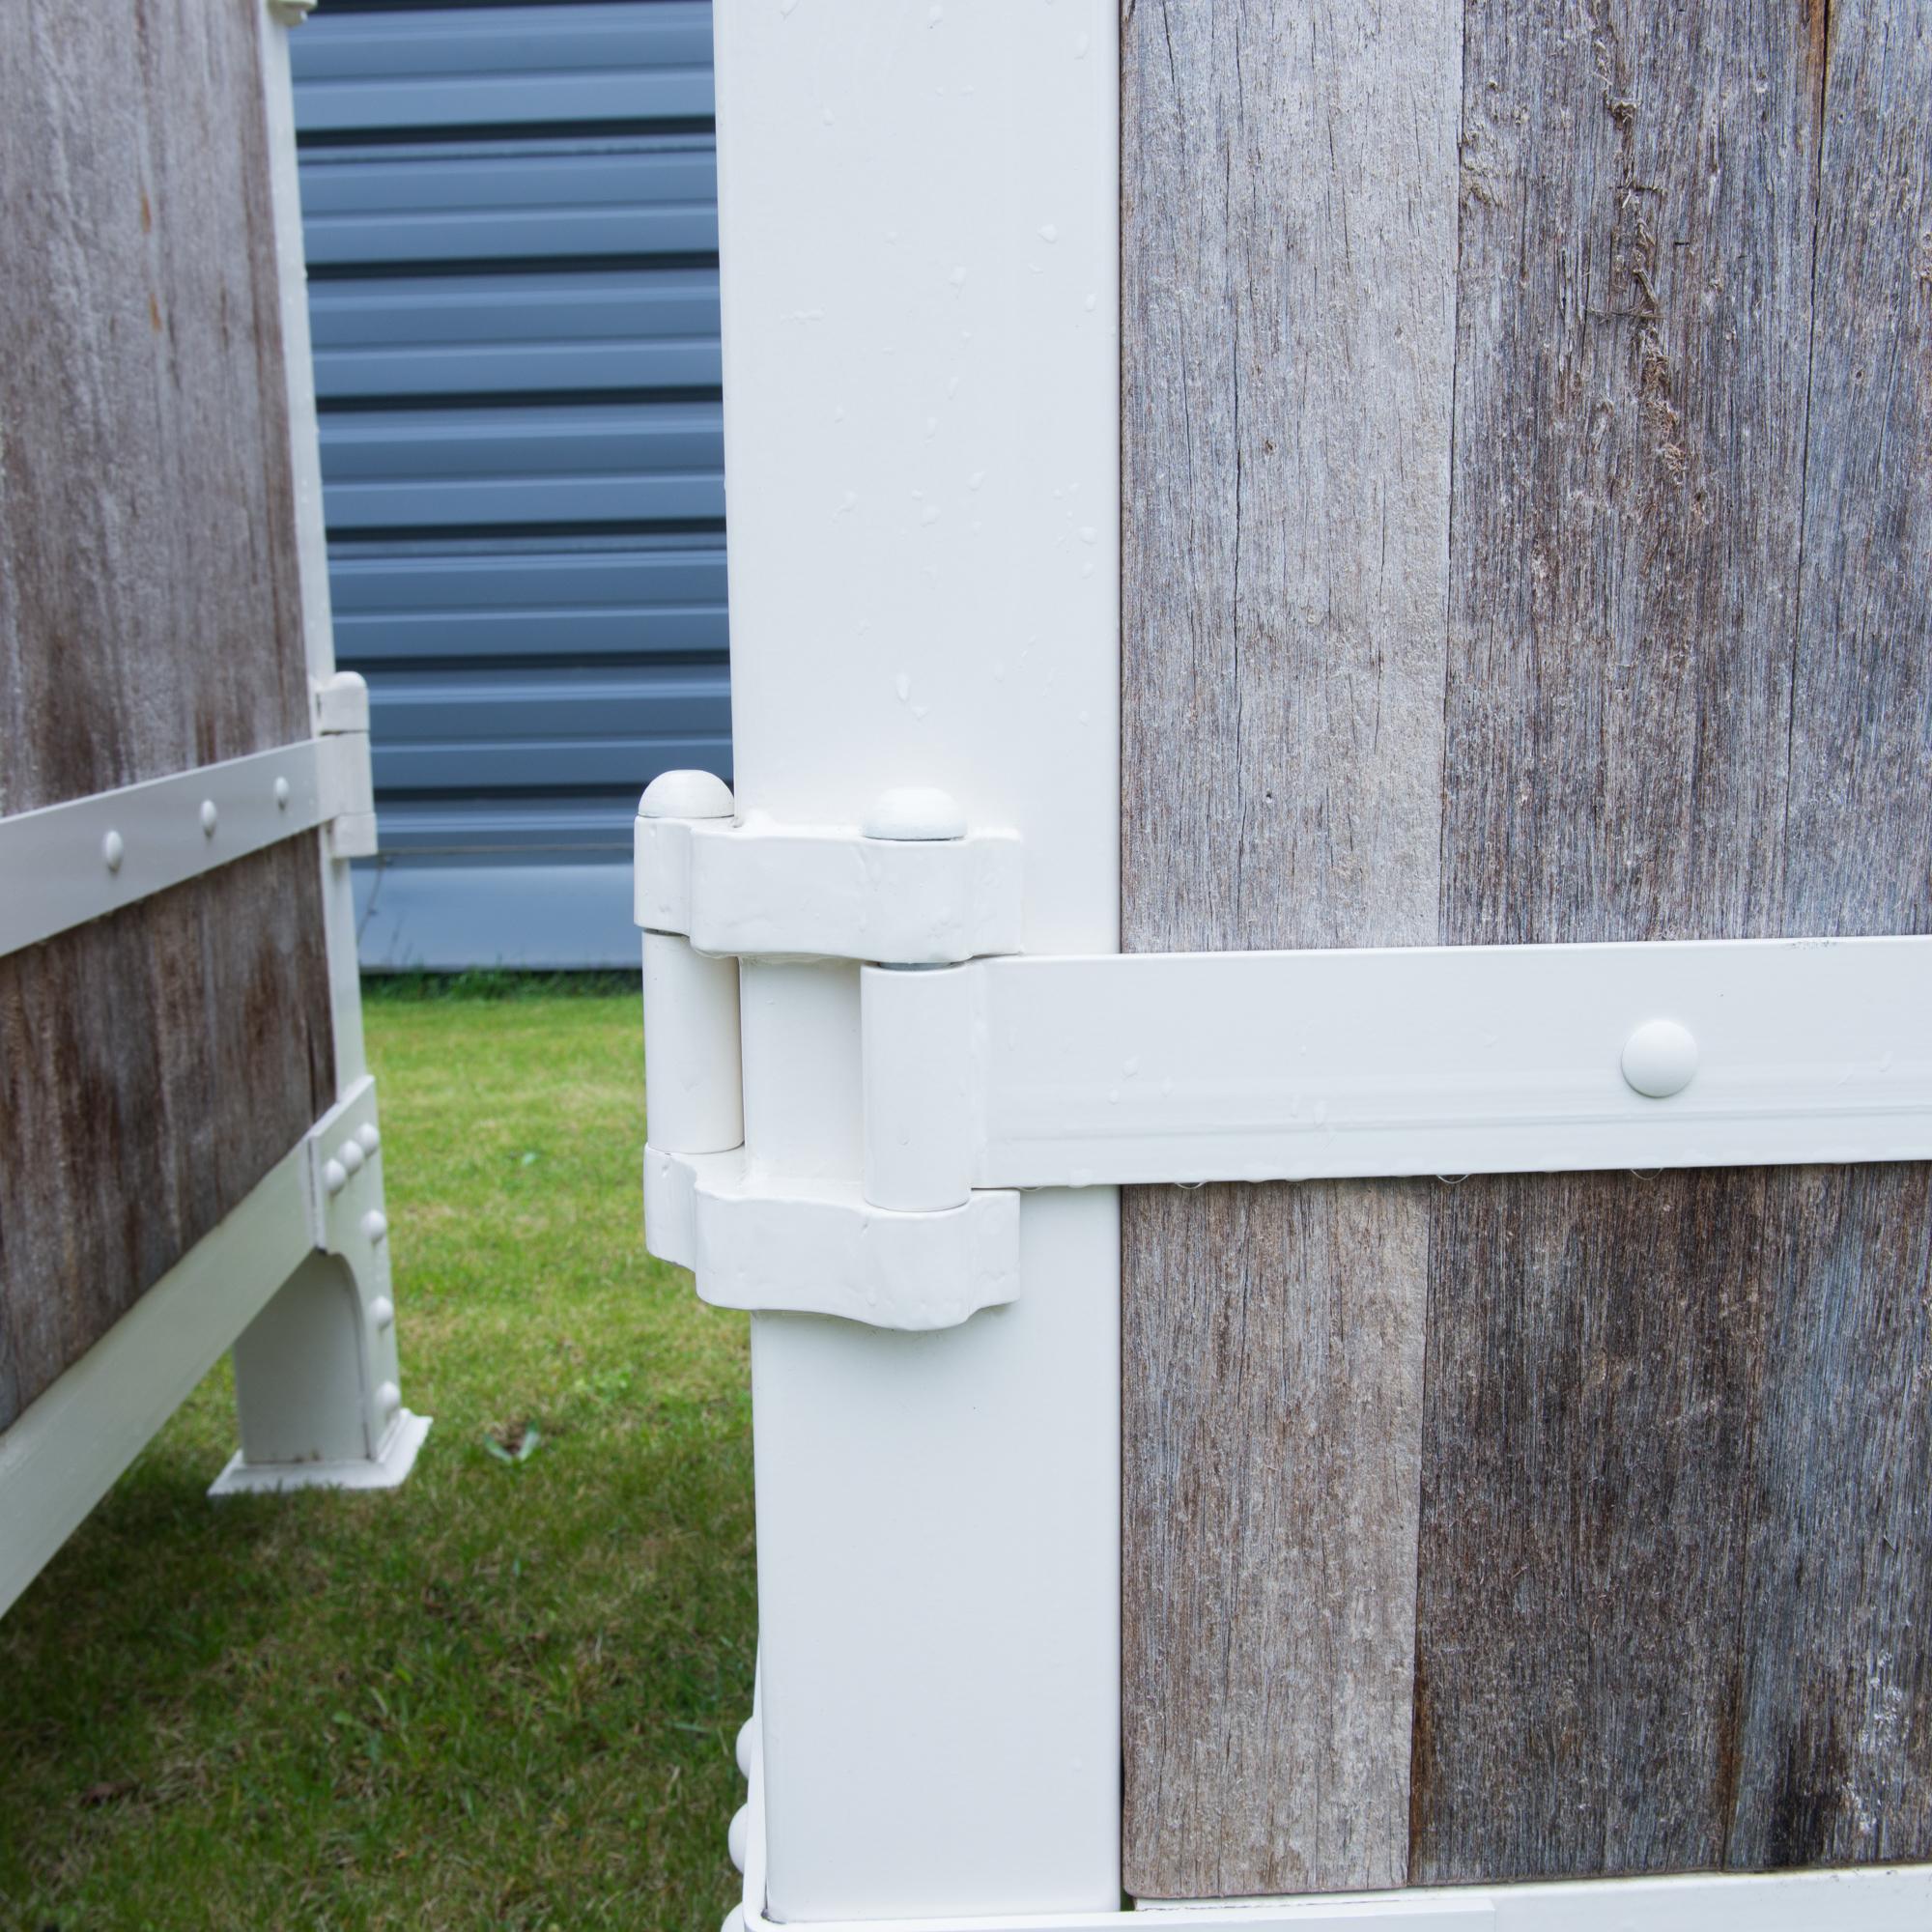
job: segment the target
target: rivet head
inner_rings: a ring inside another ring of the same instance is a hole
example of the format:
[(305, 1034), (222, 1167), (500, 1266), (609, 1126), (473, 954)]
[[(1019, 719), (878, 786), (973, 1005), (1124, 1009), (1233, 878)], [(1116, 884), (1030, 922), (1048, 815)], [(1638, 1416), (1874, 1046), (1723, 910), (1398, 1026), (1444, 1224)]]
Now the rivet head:
[(388, 1225), (384, 1214), (379, 1210), (372, 1209), (363, 1216), (361, 1224), (363, 1232), (372, 1245), (380, 1244), (385, 1236)]
[(323, 1177), (326, 1190), (331, 1197), (340, 1194), (347, 1183), (349, 1174), (339, 1161), (331, 1158), (324, 1164)]
[(401, 1397), (398, 1385), (394, 1381), (384, 1381), (380, 1384), (377, 1393), (377, 1405), (382, 1414), (386, 1418), (394, 1415), (401, 1408)]
[(952, 795), (938, 788), (914, 786), (894, 788), (878, 795), (867, 812), (861, 829), (866, 837), (881, 840), (916, 842), (952, 840), (965, 838), (968, 827), (964, 810)]
[(355, 1174), (362, 1168), (365, 1158), (363, 1149), (355, 1138), (348, 1138), (336, 1150), (335, 1157), (349, 1174)]
[(278, 808), (285, 810), (289, 805), (292, 794), (288, 780), (284, 777), (278, 777), (275, 781), (273, 790), (275, 802)]
[(748, 1719), (740, 1728), (736, 1738), (736, 1761), (741, 1774), (749, 1778), (751, 1773), (755, 1719)]
[(734, 815), (735, 805), (731, 789), (713, 774), (699, 771), (680, 770), (661, 774), (646, 788), (639, 801), (637, 815), (642, 818), (666, 818), (695, 820), (728, 819)]
[(101, 849), (103, 863), (110, 873), (119, 872), (125, 854), (125, 844), (122, 837), (117, 830), (110, 829), (103, 838)]
[(384, 1295), (376, 1297), (371, 1303), (368, 1312), (370, 1321), (379, 1331), (387, 1329), (393, 1325), (395, 1315), (394, 1305), (390, 1297)]
[(372, 1155), (380, 1149), (381, 1139), (377, 1126), (372, 1122), (366, 1122), (357, 1129), (356, 1137), (365, 1152)]
[(749, 1806), (742, 1806), (733, 1814), (727, 1829), (727, 1853), (734, 1867), (742, 1873), (747, 1860), (749, 1829)]
[(1680, 1093), (1691, 1082), (1698, 1065), (1698, 1049), (1693, 1035), (1677, 1021), (1654, 1018), (1637, 1027), (1627, 1039), (1620, 1059), (1625, 1081), (1637, 1094), (1654, 1098), (1667, 1098)]
[(217, 828), (218, 822), (218, 809), (212, 800), (203, 800), (199, 810), (199, 820), (204, 836), (213, 838)]

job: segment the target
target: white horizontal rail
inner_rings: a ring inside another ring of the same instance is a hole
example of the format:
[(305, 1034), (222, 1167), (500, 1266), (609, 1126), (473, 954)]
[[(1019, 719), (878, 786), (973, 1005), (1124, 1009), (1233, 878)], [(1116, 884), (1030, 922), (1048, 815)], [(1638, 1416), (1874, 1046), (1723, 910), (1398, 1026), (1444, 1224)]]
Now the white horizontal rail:
[(948, 1208), (974, 1188), (1899, 1160), (1932, 1157), (1932, 938), (1858, 939), (993, 959), (922, 974), (872, 968), (864, 973), (867, 1199), (901, 1208)]
[(342, 818), (365, 824), (372, 810), (366, 733), (351, 731), (317, 737), (0, 819), (0, 955), (23, 949), (285, 839)]
[(0, 1497), (4, 1497), (6, 1534), (0, 1536), (0, 1613), (4, 1613), (105, 1492), (312, 1249), (307, 1137), (284, 1156), (239, 1205), (134, 1303), (129, 1311), (17, 1416), (0, 1438)]
[[(1155, 1907), (1134, 1912), (911, 1920), (814, 1921), (810, 1932), (1359, 1932), (1381, 1924), (1417, 1932), (1922, 1932), (1932, 1914), (1932, 1867), (1920, 1865), (1744, 1875), (1690, 1874), (1655, 1878), (1584, 1880), (1507, 1886)], [(734, 1914), (746, 1932), (781, 1932), (761, 1912)]]
[[(1921, 1932), (1932, 1919), (1932, 1865), (1922, 1863), (1759, 1874), (1694, 1873), (1259, 1899), (1151, 1904), (1117, 1912), (811, 1921), (810, 1932), (1361, 1932), (1380, 1924), (1410, 1932)], [(766, 1912), (767, 1833), (761, 1721), (756, 1704), (747, 1732), (749, 1799), (732, 1826), (733, 1856), (745, 1875), (744, 1901), (724, 1920), (724, 1932), (785, 1932)]]

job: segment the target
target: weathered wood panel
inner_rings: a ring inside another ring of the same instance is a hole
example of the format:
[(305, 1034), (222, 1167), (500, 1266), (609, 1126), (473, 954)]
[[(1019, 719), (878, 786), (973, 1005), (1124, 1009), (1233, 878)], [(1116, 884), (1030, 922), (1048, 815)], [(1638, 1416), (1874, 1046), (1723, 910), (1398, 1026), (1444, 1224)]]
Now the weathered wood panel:
[[(1273, 68), (1264, 8), (1158, 9), (1130, 13), (1123, 98), (1126, 940), (1129, 946), (1474, 942), (1924, 930), (1932, 914), (1932, 134), (1928, 16), (1910, 0), (1832, 9), (1752, 10), (1470, 5), (1462, 48), (1453, 431), (1409, 396), (1416, 338), (1376, 333), (1415, 285), (1398, 251), (1389, 293), (1358, 284), (1360, 169), (1426, 204), (1435, 176), (1404, 146), (1295, 145), (1355, 42), (1321, 10), (1292, 73)], [(1127, 1884), (1146, 1896), (1932, 1856), (1932, 1302), (1926, 1174), (1920, 1168), (1487, 1179), (1422, 1190), (1224, 1190), (1129, 1200), (1125, 1252)], [(1440, 736), (1393, 724), (1335, 756), (1333, 683), (1360, 677), (1357, 526), (1330, 507), (1321, 451), (1355, 448), (1354, 503), (1401, 494), (1425, 473), (1432, 423), (1453, 456), (1444, 611)], [(1364, 1723), (1364, 1675), (1393, 1601), (1416, 1620), (1406, 1842), (1378, 1845), (1386, 1729)], [(1438, 898), (1426, 920), (1364, 834), (1392, 794), (1426, 808)], [(1282, 317), (1327, 314), (1358, 353), (1339, 384), (1321, 336), (1259, 331), (1243, 307), (1262, 286)], [(1408, 1309), (1418, 1259), (1429, 1280), (1420, 1429), (1404, 1406)], [(1313, 651), (1304, 587), (1278, 559), (1303, 546), (1335, 580)], [(1414, 1575), (1393, 1569), (1408, 1454), (1422, 1492)], [(1310, 202), (1349, 213), (1342, 265), (1303, 233)], [(1391, 389), (1407, 400), (1399, 456), (1363, 420)], [(1340, 1192), (1379, 1220), (1324, 1241)], [(1285, 440), (1314, 475), (1270, 499)], [(1367, 1517), (1375, 1554), (1343, 1567)]]
[[(1600, 9), (1585, 20), (1520, 6), (1472, 14), (1467, 41), (1442, 937), (1467, 942), (1922, 930), (1927, 913), (1925, 625), (1882, 587), (1925, 571), (1932, 546), (1875, 564), (1840, 522), (1848, 497), (1899, 531), (1904, 499), (1924, 497), (1923, 457), (1837, 455), (1865, 441), (1851, 369), (1860, 355), (1900, 349), (1899, 284), (1829, 292), (1832, 226), (1868, 198), (1860, 168), (1820, 156), (1823, 14)], [(1932, 1679), (1924, 1619), (1932, 1579), (1925, 1467), (1923, 1175), (1782, 1172), (1473, 1180), (1438, 1202), (1432, 1231), (1410, 1878), (1415, 1882), (1804, 1862), (1931, 1850), (1932, 1759), (1900, 1685)], [(1834, 50), (1888, 43), (1904, 15), (1834, 22)], [(1873, 687), (1920, 694), (1902, 718), (1869, 709)], [(1863, 487), (1810, 478), (1861, 459)]]
[[(1760, 935), (1777, 929), (1803, 508), (1819, 52), (1788, 12), (1506, 6), (1470, 14), (1466, 48), (1441, 936), (1470, 943)], [(1677, 1174), (1472, 1179), (1438, 1202), (1434, 1223), (1418, 1618), (1412, 1875), (1419, 1881), (1711, 1866), (1723, 1857), (1726, 1760), (1735, 1753), (1750, 1422), (1763, 1373), (1768, 1224), (1776, 1178)]]
[(333, 1100), (335, 1089), (316, 834), (277, 845), (27, 952), (0, 958), (0, 1119), (8, 1123), (7, 1157), (0, 1161), (0, 1425), (2, 1429), (254, 1186)]
[[(1150, 5), (1125, 14), (1123, 97), (1124, 945), (1127, 951), (1386, 944), (1432, 940), (1435, 924), (1456, 190), (1457, 16), (1453, 7)], [(1145, 1897), (1399, 1884), (1405, 1861), (1427, 1194), (1413, 1186), (1129, 1191), (1123, 1205), (1125, 1884)]]
[(152, 0), (136, 9), (13, 0), (0, 14), (0, 367), (8, 371), (0, 422), (0, 808), (7, 814), (260, 749), (306, 734), (307, 694), (298, 628), (294, 518), (257, 36), (260, 0)]
[[(259, 47), (259, 0), (156, 0), (123, 11), (23, 0), (0, 12), (0, 812), (15, 812), (293, 740), (309, 729)], [(7, 1157), (0, 1164), (0, 1428), (253, 1185), (327, 1104), (332, 1073), (316, 841), (309, 836), (0, 962), (0, 1081)]]
[[(1790, 1177), (1755, 1450), (1746, 1681), (1730, 1862), (1750, 1865), (1932, 1858), (1932, 1174), (1916, 1167)], [(1821, 169), (1798, 659), (1793, 694), (1784, 905), (1786, 926), (1867, 932), (1932, 930), (1932, 11), (1916, 0), (1838, 0), (1833, 5)]]

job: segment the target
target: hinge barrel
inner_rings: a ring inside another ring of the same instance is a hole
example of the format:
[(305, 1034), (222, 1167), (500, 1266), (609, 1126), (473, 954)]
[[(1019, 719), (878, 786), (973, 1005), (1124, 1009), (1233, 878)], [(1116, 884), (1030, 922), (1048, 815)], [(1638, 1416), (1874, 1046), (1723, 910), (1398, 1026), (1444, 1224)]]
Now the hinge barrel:
[(697, 952), (686, 937), (646, 931), (642, 939), (648, 1126), (651, 1144), (666, 1152), (717, 1153), (740, 1147), (744, 1138), (739, 1016), (739, 961)]

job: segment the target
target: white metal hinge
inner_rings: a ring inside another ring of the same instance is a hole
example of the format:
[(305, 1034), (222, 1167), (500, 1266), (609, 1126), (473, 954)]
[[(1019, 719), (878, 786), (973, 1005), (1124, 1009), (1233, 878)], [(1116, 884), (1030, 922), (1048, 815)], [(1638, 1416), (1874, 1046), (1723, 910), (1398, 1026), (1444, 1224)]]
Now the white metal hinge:
[(367, 690), (360, 675), (342, 671), (312, 691), (315, 735), (284, 746), (0, 818), (0, 955), (20, 950), (299, 834), (325, 827), (332, 859), (370, 856), (377, 848), (369, 747)]
[[(1020, 844), (1009, 833), (972, 833), (943, 793), (890, 794), (861, 827), (797, 830), (732, 822), (729, 790), (705, 775), (675, 774), (646, 792), (637, 830), (651, 1120), (646, 1163), (647, 1234), (654, 1253), (692, 1267), (704, 1299), (742, 1309), (809, 1309), (903, 1329), (949, 1326), (1017, 1293), (1019, 1190), (1039, 1187), (1904, 1160), (1932, 1157), (1932, 938), (1900, 937), (1094, 956), (1017, 956)], [(864, 1171), (840, 1183), (770, 1174), (744, 1141), (736, 957), (780, 954), (859, 960)]]

